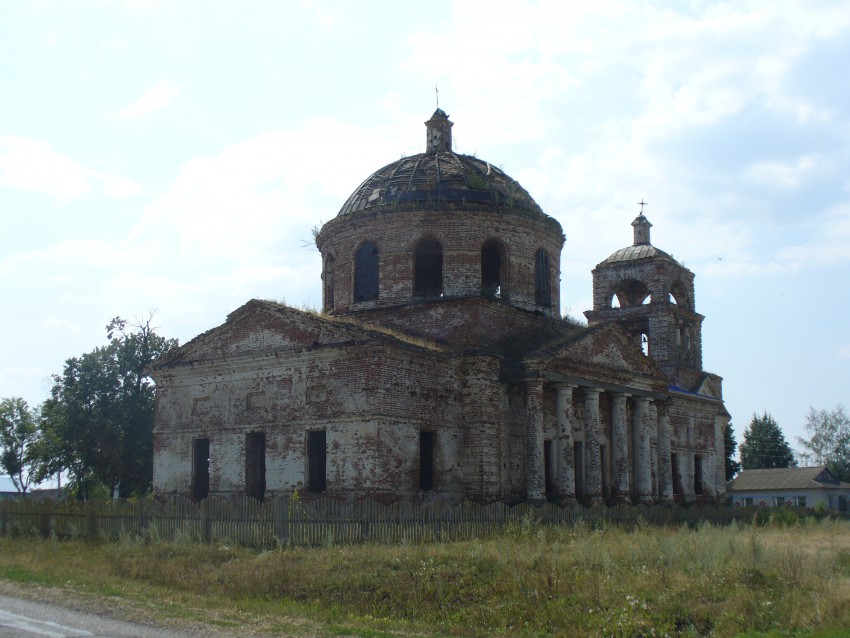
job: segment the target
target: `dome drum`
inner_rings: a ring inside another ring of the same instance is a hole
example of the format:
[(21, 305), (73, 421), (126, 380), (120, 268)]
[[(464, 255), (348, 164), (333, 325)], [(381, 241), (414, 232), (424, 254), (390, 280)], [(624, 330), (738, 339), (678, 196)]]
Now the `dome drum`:
[[(325, 262), (331, 259), (333, 264), (333, 299), (325, 298), (325, 310), (339, 314), (380, 307), (387, 307), (438, 298), (482, 296), (500, 300), (514, 306), (559, 317), (560, 252), (564, 241), (562, 233), (554, 234), (545, 220), (530, 217), (506, 215), (504, 211), (467, 211), (457, 214), (448, 214), (438, 217), (427, 211), (347, 217), (339, 217), (325, 225), (317, 240)], [(357, 252), (365, 242), (375, 245), (377, 255), (375, 271), (378, 291), (371, 299), (359, 294), (358, 280), (366, 276), (358, 269)], [(423, 280), (423, 264), (431, 264), (430, 272), (439, 260), (434, 254), (440, 250), (442, 273)], [(540, 299), (536, 284), (540, 278), (545, 279), (548, 298)], [(536, 259), (538, 253), (546, 255), (547, 274), (540, 273)], [(427, 239), (430, 258), (422, 255), (422, 248)]]

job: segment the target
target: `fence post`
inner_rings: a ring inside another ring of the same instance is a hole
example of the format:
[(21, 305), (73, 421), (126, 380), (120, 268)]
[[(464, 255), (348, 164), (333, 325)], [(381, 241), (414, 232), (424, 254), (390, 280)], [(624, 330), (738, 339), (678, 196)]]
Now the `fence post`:
[(212, 535), (211, 530), (210, 509), (209, 505), (211, 498), (206, 498), (201, 501), (198, 504), (201, 521), (201, 530), (202, 542), (209, 543)]
[(277, 542), (285, 545), (289, 543), (289, 499), (285, 496), (278, 496), (274, 501), (274, 536)]
[(285, 496), (278, 496), (274, 502), (274, 535), (279, 544), (289, 545), (289, 499)]

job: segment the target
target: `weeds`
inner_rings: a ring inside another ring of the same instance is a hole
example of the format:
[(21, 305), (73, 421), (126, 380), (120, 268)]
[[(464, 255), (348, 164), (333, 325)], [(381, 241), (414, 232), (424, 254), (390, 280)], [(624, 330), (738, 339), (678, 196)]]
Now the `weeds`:
[(213, 618), (222, 624), (259, 623), (258, 629), (307, 623), (313, 633), (349, 632), (356, 635), (394, 635), (398, 634), (480, 636), (732, 636), (763, 631), (792, 636), (805, 630), (850, 626), (850, 524), (827, 520), (788, 526), (780, 524), (662, 529), (639, 526), (632, 530), (584, 525), (568, 528), (545, 527), (530, 515), (495, 537), (455, 543), (284, 548), (263, 552), (220, 544), (207, 545), (127, 537), (116, 543), (0, 538), (0, 576), (7, 580), (101, 592), (162, 605), (164, 600), (193, 608), (186, 616)]

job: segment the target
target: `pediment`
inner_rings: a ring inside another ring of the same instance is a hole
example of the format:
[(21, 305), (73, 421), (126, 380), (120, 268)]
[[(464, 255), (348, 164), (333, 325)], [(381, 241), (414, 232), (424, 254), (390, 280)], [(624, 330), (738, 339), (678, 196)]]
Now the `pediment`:
[(591, 328), (561, 344), (548, 348), (544, 355), (544, 365), (548, 368), (560, 368), (586, 372), (595, 368), (602, 374), (635, 375), (666, 381), (666, 377), (620, 328), (612, 324), (607, 324), (602, 326)]
[(347, 343), (366, 340), (370, 335), (356, 326), (271, 302), (252, 300), (229, 315), (225, 323), (202, 334), (185, 344), (166, 360), (158, 361), (154, 368), (168, 367), (172, 365), (207, 362), (244, 356), (271, 355), (282, 352), (295, 352), (326, 345)]
[(721, 400), (722, 398), (722, 383), (719, 377), (709, 374), (705, 374), (696, 388), (696, 394), (710, 398)]

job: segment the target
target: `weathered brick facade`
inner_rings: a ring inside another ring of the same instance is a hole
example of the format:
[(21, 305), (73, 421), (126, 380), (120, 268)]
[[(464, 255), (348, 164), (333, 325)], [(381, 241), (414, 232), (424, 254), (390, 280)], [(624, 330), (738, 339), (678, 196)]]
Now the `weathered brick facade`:
[(307, 498), (320, 494), (346, 499), (372, 497), (387, 501), (441, 498), (487, 501), (561, 500), (649, 502), (715, 496), (723, 490), (723, 430), (727, 422), (718, 377), (701, 371), (701, 316), (694, 311), (693, 274), (649, 243), (649, 223), (642, 214), (635, 222), (635, 244), (612, 255), (594, 270), (594, 309), (588, 312), (589, 328), (559, 318), (560, 254), (565, 239), (559, 223), (544, 213), (520, 185), (487, 162), (451, 152), (451, 122), (439, 108), (427, 123), (427, 153), (402, 159), (376, 172), (358, 188), (316, 238), (323, 260), (323, 314), (310, 313), (255, 299), (229, 315), (225, 323), (192, 340), (154, 367), (157, 394), (154, 465), (154, 491), (195, 497), (247, 493), (258, 498), (298, 491)]

